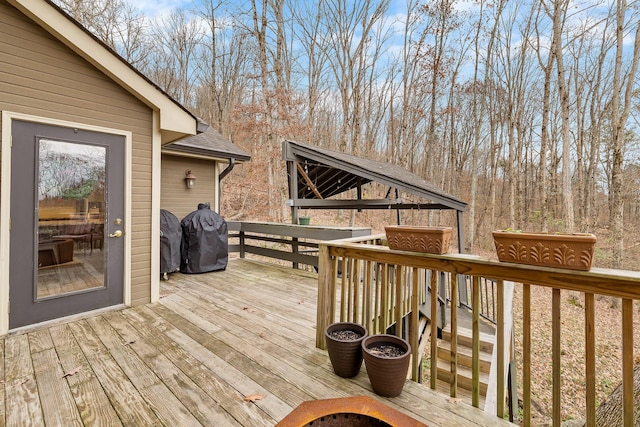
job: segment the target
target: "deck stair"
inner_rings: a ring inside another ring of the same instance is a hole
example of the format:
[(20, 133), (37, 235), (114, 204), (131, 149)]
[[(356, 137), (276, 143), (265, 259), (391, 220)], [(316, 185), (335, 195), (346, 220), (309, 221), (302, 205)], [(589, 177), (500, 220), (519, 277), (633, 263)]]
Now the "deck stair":
[[(472, 330), (459, 327), (457, 338), (457, 356), (458, 394), (461, 396), (471, 396), (472, 384)], [(451, 358), (451, 334), (450, 325), (447, 325), (442, 332), (442, 338), (438, 341), (437, 356), (437, 362), (438, 390), (449, 395), (449, 385), (451, 378), (450, 366)], [(480, 334), (480, 361), (479, 365), (480, 373), (480, 389), (481, 401), (484, 401), (487, 391), (491, 366), (492, 355), (495, 339), (493, 335), (482, 332)]]

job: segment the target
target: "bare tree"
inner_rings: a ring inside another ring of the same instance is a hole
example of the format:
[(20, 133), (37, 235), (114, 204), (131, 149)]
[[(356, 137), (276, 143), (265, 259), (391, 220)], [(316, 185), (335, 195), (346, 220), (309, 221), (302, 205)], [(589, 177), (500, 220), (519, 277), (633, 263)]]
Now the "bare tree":
[(633, 53), (625, 85), (622, 74), (623, 56), (623, 47), (625, 32), (625, 18), (627, 7), (625, 0), (617, 0), (616, 15), (616, 51), (611, 104), (612, 114), (611, 122), (612, 130), (612, 159), (611, 182), (611, 227), (614, 241), (613, 260), (616, 267), (620, 267), (623, 263), (624, 235), (624, 219), (623, 172), (625, 141), (625, 127), (629, 114), (640, 53), (640, 24), (637, 20), (633, 22), (635, 34)]
[[(255, 0), (251, 0), (251, 25), (247, 30), (255, 42), (255, 55), (258, 73), (257, 78), (260, 84), (260, 95), (259, 104), (262, 109), (265, 136), (265, 148), (267, 159), (267, 171), (271, 217), (277, 218), (281, 215), (285, 215), (285, 196), (286, 176), (280, 160), (280, 146), (281, 138), (290, 131), (289, 126), (293, 125), (292, 116), (293, 104), (296, 100), (291, 91), (291, 81), (292, 59), (286, 36), (292, 30), (286, 26), (291, 24), (291, 19), (284, 19), (285, 0), (263, 0), (259, 3)], [(276, 210), (275, 206), (283, 206), (282, 211)]]
[(570, 118), (570, 97), (565, 68), (563, 52), (564, 47), (562, 37), (565, 25), (567, 12), (570, 2), (567, 0), (554, 0), (553, 4), (549, 7), (547, 12), (552, 20), (553, 24), (552, 49), (555, 60), (558, 77), (557, 81), (558, 87), (558, 94), (560, 101), (562, 126), (561, 130), (562, 150), (562, 198), (564, 210), (563, 215), (566, 230), (570, 232), (574, 231), (574, 202), (571, 178), (571, 151)]
[(156, 43), (156, 48), (153, 52), (153, 61), (149, 68), (149, 72), (156, 82), (177, 100), (186, 106), (193, 105), (194, 91), (197, 81), (197, 76), (195, 70), (200, 44), (203, 37), (203, 29), (197, 21), (183, 9), (177, 9), (165, 17), (161, 17), (154, 22), (153, 31), (153, 36)]
[(141, 69), (147, 65), (146, 59), (150, 50), (148, 20), (136, 7), (129, 3), (121, 0), (57, 0), (57, 4), (68, 13), (126, 60), (134, 66)]
[(429, 32), (424, 30), (425, 20), (420, 8), (420, 0), (408, 1), (403, 25), (402, 42), (402, 51), (394, 61), (394, 65), (389, 72), (390, 85), (389, 90), (392, 99), (390, 106), (388, 125), (388, 158), (414, 172), (418, 164), (420, 156), (415, 156), (419, 151), (419, 145), (422, 135), (426, 134), (425, 123), (425, 109), (423, 104), (425, 96), (425, 89), (421, 82), (422, 75), (421, 60), (419, 53), (426, 42)]
[[(332, 31), (327, 34), (328, 44), (327, 56), (329, 61), (339, 99), (343, 123), (340, 132), (340, 136), (337, 148), (341, 151), (358, 152), (362, 134), (362, 115), (366, 77), (370, 73), (375, 72), (375, 61), (379, 59), (379, 54), (369, 56), (371, 47), (380, 40), (375, 40), (373, 34), (374, 26), (380, 24), (390, 1), (386, 0), (377, 3), (370, 0), (358, 0), (354, 2), (348, 2), (344, 0), (331, 0), (322, 3), (322, 12), (328, 21), (333, 23)], [(381, 52), (376, 47), (373, 52)]]
[(232, 117), (234, 110), (241, 104), (245, 88), (249, 86), (247, 80), (249, 72), (248, 38), (246, 32), (242, 31), (232, 12), (224, 10), (222, 0), (208, 0), (201, 3), (196, 13), (206, 25), (206, 31), (201, 41), (200, 55), (197, 59), (197, 70), (199, 86), (196, 90), (197, 98), (196, 102), (198, 114), (224, 135), (233, 135)]
[(292, 11), (293, 18), (299, 29), (298, 38), (304, 49), (303, 61), (307, 64), (302, 66), (307, 81), (307, 109), (306, 113), (307, 131), (307, 141), (316, 144), (328, 143), (323, 141), (317, 139), (318, 131), (317, 126), (319, 118), (318, 109), (321, 105), (321, 98), (328, 93), (328, 84), (325, 78), (328, 59), (328, 39), (325, 35), (328, 31), (328, 23), (323, 17), (321, 9), (322, 0), (315, 2), (300, 2), (292, 0), (289, 6)]
[(85, 27), (93, 32), (104, 41), (108, 44), (109, 37), (104, 35), (111, 31), (112, 27), (102, 28), (98, 23), (103, 20), (100, 18), (105, 15), (113, 16), (109, 11), (114, 9), (113, 3), (107, 0), (56, 0), (56, 3), (72, 17)]
[[(479, 89), (489, 87), (493, 58), (493, 48), (497, 34), (499, 24), (506, 2), (502, 0), (496, 4), (493, 19), (493, 23), (489, 32), (484, 61), (484, 79), (481, 88), (479, 84), (481, 75), (480, 70), (481, 53), (479, 44), (485, 16), (483, 12), (485, 3), (481, 0), (479, 15), (477, 19), (477, 29), (474, 48), (475, 52), (473, 87), (472, 117), (474, 122), (473, 143), (471, 154), (470, 170), (471, 176), (469, 210), (468, 251), (473, 251), (476, 238), (476, 200), (478, 189), (478, 183), (480, 163), (480, 148), (483, 123), (488, 110), (487, 106), (490, 102), (488, 95)], [(492, 131), (489, 140), (492, 141)], [(493, 128), (492, 123), (488, 127)], [(495, 184), (495, 178), (491, 181)], [(496, 193), (492, 190), (490, 194)]]
[(520, 37), (526, 39), (530, 37), (533, 30), (532, 15), (519, 16), (520, 9), (516, 7), (510, 10), (508, 14), (504, 14), (503, 23), (500, 35), (497, 39), (494, 66), (496, 83), (505, 94), (496, 98), (503, 101), (502, 109), (505, 126), (507, 158), (503, 165), (507, 199), (505, 204), (508, 208), (506, 221), (509, 227), (520, 228), (527, 220), (527, 213), (524, 208), (528, 189), (525, 184), (526, 172), (526, 152), (530, 143), (529, 136), (534, 121), (526, 115), (530, 113), (530, 109), (535, 102), (537, 89), (534, 70), (531, 64), (529, 43), (517, 43)]
[(452, 70), (453, 58), (452, 51), (453, 47), (450, 40), (455, 31), (461, 26), (462, 21), (458, 18), (455, 7), (456, 0), (439, 0), (431, 3), (425, 3), (420, 6), (421, 13), (423, 13), (428, 21), (423, 30), (432, 35), (417, 53), (420, 58), (423, 77), (421, 84), (428, 88), (428, 96), (425, 100), (425, 108), (427, 112), (427, 131), (424, 137), (424, 145), (423, 149), (424, 157), (421, 173), (428, 179), (432, 179), (434, 171), (438, 170), (438, 165), (444, 165), (446, 148), (438, 136), (439, 117), (438, 101), (447, 102), (443, 99), (447, 85), (445, 81), (447, 76)]

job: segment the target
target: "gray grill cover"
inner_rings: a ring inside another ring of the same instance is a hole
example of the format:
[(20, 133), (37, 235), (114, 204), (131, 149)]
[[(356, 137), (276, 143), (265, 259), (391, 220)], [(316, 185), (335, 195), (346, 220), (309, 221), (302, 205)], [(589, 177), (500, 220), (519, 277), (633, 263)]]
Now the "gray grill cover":
[(210, 209), (209, 203), (200, 203), (196, 211), (190, 213), (181, 221), (182, 231), (181, 265), (180, 270), (184, 273), (201, 273), (225, 269), (228, 261), (228, 230), (226, 222), (220, 215)]
[(167, 273), (179, 272), (181, 260), (181, 252), (180, 252), (182, 237), (182, 229), (178, 218), (172, 213), (161, 208), (160, 215), (160, 261), (161, 275)]

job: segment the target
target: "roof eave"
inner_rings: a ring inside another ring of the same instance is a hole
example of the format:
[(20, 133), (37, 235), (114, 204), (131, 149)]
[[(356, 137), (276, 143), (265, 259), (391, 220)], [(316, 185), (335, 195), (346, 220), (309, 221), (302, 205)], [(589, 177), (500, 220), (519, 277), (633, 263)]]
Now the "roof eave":
[(196, 148), (196, 147), (179, 146), (173, 143), (170, 147), (163, 148), (163, 153), (179, 155), (192, 155), (204, 158), (209, 158), (213, 160), (228, 160), (233, 159), (237, 162), (247, 162), (251, 160), (251, 157), (247, 155), (226, 152), (217, 150)]

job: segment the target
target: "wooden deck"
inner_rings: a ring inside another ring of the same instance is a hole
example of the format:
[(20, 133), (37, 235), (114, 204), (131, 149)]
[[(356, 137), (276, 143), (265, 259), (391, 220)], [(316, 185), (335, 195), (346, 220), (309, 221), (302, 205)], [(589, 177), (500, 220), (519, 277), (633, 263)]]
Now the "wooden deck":
[(4, 384), (0, 417), (0, 425), (27, 425), (70, 426), (74, 425), (185, 426), (196, 425), (219, 426), (273, 426), (303, 401), (368, 394), (431, 426), (502, 426), (502, 421), (461, 402), (439, 396), (423, 385), (408, 381), (402, 394), (392, 399), (379, 398), (372, 392), (364, 368), (355, 379), (343, 379), (333, 374), (326, 352), (315, 348), (317, 280), (315, 274), (273, 265), (236, 259), (231, 261), (226, 271), (197, 275), (174, 274), (162, 286), (160, 302), (36, 329), (4, 338), (0, 353), (4, 360), (0, 372)]

